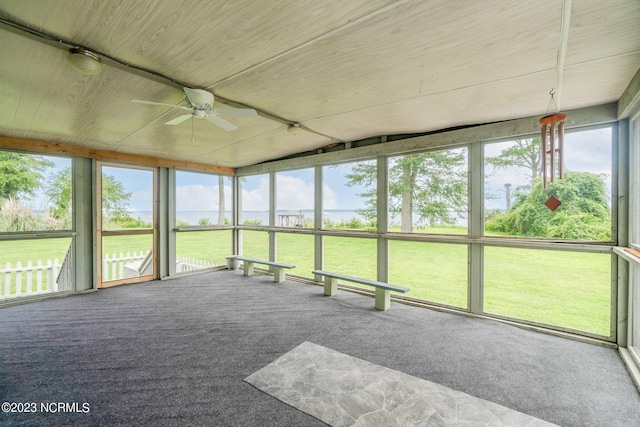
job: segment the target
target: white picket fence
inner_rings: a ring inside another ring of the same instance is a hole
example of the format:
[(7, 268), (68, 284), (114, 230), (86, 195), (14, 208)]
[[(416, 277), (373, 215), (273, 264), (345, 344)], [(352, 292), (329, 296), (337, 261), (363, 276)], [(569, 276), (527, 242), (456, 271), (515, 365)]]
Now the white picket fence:
[[(147, 251), (138, 251), (116, 254), (106, 254), (103, 259), (102, 278), (103, 281), (110, 281), (152, 274), (153, 269), (151, 253), (148, 249)], [(212, 262), (178, 256), (176, 258), (176, 272), (180, 273), (215, 267), (220, 265)]]
[(57, 279), (62, 266), (56, 258), (54, 261), (48, 260), (44, 263), (38, 260), (35, 264), (30, 260), (24, 265), (19, 261), (13, 268), (9, 262), (5, 265), (4, 269), (0, 269), (0, 297), (16, 297), (41, 294), (53, 292), (57, 292), (59, 288)]
[(102, 263), (102, 281), (105, 282), (140, 276), (152, 273), (152, 266), (151, 262), (147, 262), (145, 267), (151, 266), (151, 272), (146, 272), (144, 268), (140, 268), (145, 258), (151, 254), (150, 250), (142, 251), (136, 251), (117, 254), (115, 253), (109, 254), (105, 254)]
[[(35, 263), (29, 261), (25, 264), (18, 262), (13, 266), (8, 261), (4, 268), (0, 269), (0, 298), (10, 298), (42, 294), (72, 289), (69, 274), (62, 274), (69, 269), (69, 264), (56, 259), (44, 262), (39, 260)], [(110, 281), (152, 274), (153, 268), (150, 251), (136, 251), (117, 254), (106, 254), (102, 262), (102, 281)], [(201, 260), (178, 256), (176, 262), (176, 272), (180, 273), (215, 267), (220, 264)]]
[(176, 264), (176, 272), (179, 273), (199, 270), (202, 269), (216, 267), (220, 265), (212, 262), (178, 256)]

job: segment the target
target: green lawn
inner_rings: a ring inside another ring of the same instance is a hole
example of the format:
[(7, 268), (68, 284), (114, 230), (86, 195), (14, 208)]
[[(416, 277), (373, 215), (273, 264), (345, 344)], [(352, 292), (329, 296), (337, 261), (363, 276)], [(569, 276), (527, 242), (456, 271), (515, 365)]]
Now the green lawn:
[(176, 242), (176, 254), (180, 257), (205, 261), (218, 265), (226, 265), (225, 257), (231, 255), (231, 230), (213, 230), (211, 231), (189, 232), (183, 232), (177, 233)]
[[(611, 282), (611, 256), (606, 254), (491, 247), (486, 246), (484, 261), (484, 308), (485, 312), (577, 329), (608, 336), (610, 332)], [(467, 309), (467, 244), (455, 244), (403, 241), (389, 241), (389, 282), (410, 287), (409, 297)], [(376, 279), (377, 239), (350, 237), (325, 236), (325, 269), (351, 275)], [(209, 261), (223, 266), (225, 262), (224, 257), (231, 254), (230, 230), (177, 233), (177, 256)], [(62, 262), (70, 243), (70, 238), (55, 239), (0, 241), (0, 270), (9, 262), (13, 265), (18, 261), (24, 263), (57, 258)], [(296, 264), (295, 275), (312, 278), (314, 243), (314, 236), (294, 233), (277, 233), (277, 260)], [(146, 250), (151, 248), (151, 235), (112, 237), (105, 239), (104, 246), (109, 253)], [(268, 233), (259, 231), (243, 231), (243, 249), (246, 256), (268, 258)]]

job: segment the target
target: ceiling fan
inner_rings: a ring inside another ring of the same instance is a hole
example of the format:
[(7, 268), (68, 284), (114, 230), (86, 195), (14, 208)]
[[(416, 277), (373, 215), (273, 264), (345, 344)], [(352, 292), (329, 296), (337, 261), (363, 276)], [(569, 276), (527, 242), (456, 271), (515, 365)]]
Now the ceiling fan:
[(204, 118), (227, 131), (233, 131), (239, 128), (235, 125), (227, 121), (220, 117), (220, 115), (242, 117), (257, 117), (256, 110), (248, 108), (234, 108), (230, 107), (216, 108), (213, 107), (214, 99), (214, 95), (208, 91), (184, 87), (185, 100), (189, 107), (177, 105), (132, 99), (131, 102), (152, 105), (158, 105), (190, 111), (190, 113), (179, 116), (164, 123), (167, 125), (177, 125), (190, 118)]

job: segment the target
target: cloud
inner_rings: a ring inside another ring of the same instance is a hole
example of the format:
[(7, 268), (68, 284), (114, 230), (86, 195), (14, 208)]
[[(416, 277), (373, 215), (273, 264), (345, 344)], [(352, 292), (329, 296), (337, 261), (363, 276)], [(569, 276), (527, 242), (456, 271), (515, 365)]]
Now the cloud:
[(327, 184), (323, 184), (323, 209), (338, 209), (339, 207), (337, 201), (337, 195), (335, 191)]
[[(269, 209), (269, 176), (260, 176), (258, 182), (255, 183), (255, 177), (248, 178), (243, 182), (241, 183), (242, 191), (242, 211), (265, 211)], [(257, 184), (256, 187), (250, 190), (251, 184)]]
[[(176, 187), (176, 211), (214, 211), (218, 210), (219, 202), (219, 185), (209, 185), (191, 184)], [(224, 185), (225, 209), (228, 210), (231, 208), (231, 198), (232, 192), (230, 186)]]
[(314, 209), (314, 186), (313, 182), (308, 182), (299, 177), (291, 175), (277, 174), (277, 210), (289, 210)]

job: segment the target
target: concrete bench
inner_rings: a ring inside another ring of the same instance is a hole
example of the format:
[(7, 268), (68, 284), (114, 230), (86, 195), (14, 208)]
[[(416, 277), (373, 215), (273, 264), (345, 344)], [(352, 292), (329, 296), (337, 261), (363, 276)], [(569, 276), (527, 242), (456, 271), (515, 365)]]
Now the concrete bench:
[(241, 256), (228, 256), (227, 259), (234, 259), (238, 261), (242, 261), (244, 264), (244, 276), (250, 276), (254, 274), (254, 264), (261, 264), (271, 266), (274, 273), (274, 282), (279, 283), (283, 282), (286, 278), (286, 274), (285, 269), (291, 269), (295, 268), (295, 265), (276, 262), (245, 257)]
[(375, 287), (375, 308), (382, 311), (387, 310), (390, 306), (390, 291), (404, 293), (409, 292), (410, 288), (393, 285), (388, 283), (330, 272), (319, 270), (314, 270), (312, 273), (316, 275), (324, 277), (324, 295), (329, 296), (335, 295), (337, 288), (337, 282), (338, 280), (356, 283), (364, 285)]

